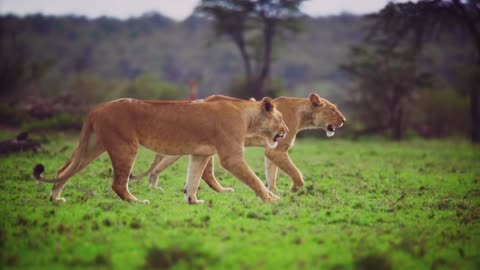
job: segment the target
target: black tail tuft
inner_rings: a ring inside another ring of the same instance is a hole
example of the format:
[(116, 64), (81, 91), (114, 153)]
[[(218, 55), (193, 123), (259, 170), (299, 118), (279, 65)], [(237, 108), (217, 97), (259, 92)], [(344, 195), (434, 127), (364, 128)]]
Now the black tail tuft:
[(33, 176), (38, 179), (39, 177), (40, 179), (40, 174), (44, 172), (44, 166), (42, 164), (38, 164), (34, 167), (33, 172)]

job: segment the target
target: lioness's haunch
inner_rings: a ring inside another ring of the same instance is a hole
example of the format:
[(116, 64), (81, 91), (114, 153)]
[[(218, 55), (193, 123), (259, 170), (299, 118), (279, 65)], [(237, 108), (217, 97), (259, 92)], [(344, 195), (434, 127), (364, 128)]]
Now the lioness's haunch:
[(168, 155), (191, 155), (185, 190), (186, 202), (191, 203), (202, 203), (195, 197), (201, 175), (210, 157), (215, 154), (219, 155), (222, 166), (248, 186), (265, 202), (279, 199), (266, 188), (245, 162), (243, 156), (244, 138), (248, 135), (260, 136), (272, 145), (276, 145), (279, 138), (284, 138), (288, 130), (275, 106), (270, 98), (265, 98), (260, 102), (232, 100), (224, 100), (213, 102), (150, 101), (130, 99), (121, 99), (98, 105), (89, 113), (84, 122), (80, 136), (80, 142), (69, 161), (59, 169), (55, 179), (47, 179), (40, 176), (44, 169), (40, 164), (34, 167), (33, 176), (40, 181), (54, 183), (49, 199), (57, 201), (65, 201), (60, 195), (63, 187), (70, 178), (106, 151), (111, 158), (114, 174), (112, 187), (119, 197), (129, 202), (139, 200), (128, 191), (128, 182), (139, 144), (158, 153)]
[[(291, 191), (295, 191), (304, 184), (303, 176), (299, 170), (294, 164), (289, 156), (288, 151), (293, 145), (295, 139), (298, 132), (305, 129), (320, 129), (325, 130), (327, 137), (333, 136), (336, 129), (342, 126), (346, 119), (334, 104), (325, 99), (320, 98), (317, 94), (312, 93), (308, 98), (300, 98), (280, 97), (273, 100), (277, 108), (282, 114), (289, 131), (285, 139), (281, 140), (275, 148), (265, 147), (265, 167), (268, 188), (273, 191), (276, 190), (276, 179), (279, 168), (290, 176), (293, 183)], [(139, 178), (150, 174), (150, 186), (156, 188), (158, 183), (158, 175), (165, 169), (176, 161), (181, 156), (167, 156), (157, 155), (154, 161), (147, 172), (133, 178)], [(225, 192), (232, 191), (232, 189), (224, 187), (215, 179), (212, 159), (210, 159), (202, 175), (202, 177), (211, 188), (218, 192)], [(245, 146), (266, 146), (267, 144), (263, 138), (254, 135), (248, 136), (245, 140)], [(216, 101), (230, 98), (222, 96), (212, 96), (202, 101)]]

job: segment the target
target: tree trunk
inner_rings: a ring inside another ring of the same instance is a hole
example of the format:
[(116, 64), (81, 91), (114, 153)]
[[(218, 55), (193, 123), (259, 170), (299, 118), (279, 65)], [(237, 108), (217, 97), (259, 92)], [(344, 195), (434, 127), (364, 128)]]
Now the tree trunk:
[[(470, 33), (473, 39), (476, 48), (477, 54), (476, 74), (480, 72), (480, 32), (477, 25), (478, 16), (471, 17), (471, 13), (467, 12), (463, 3), (459, 0), (452, 1), (461, 15), (459, 18), (464, 25)], [(471, 139), (473, 143), (480, 143), (480, 118), (479, 101), (480, 97), (479, 88), (477, 88), (478, 83), (475, 80), (478, 78), (472, 78), (472, 82), (471, 86), (472, 88), (470, 92), (470, 102), (471, 124)]]
[(244, 65), (245, 79), (246, 83), (248, 83), (251, 81), (251, 77), (252, 75), (250, 57), (246, 49), (245, 41), (243, 37), (241, 36), (232, 36), (232, 38), (238, 49), (240, 53)]
[(399, 141), (403, 139), (403, 128), (402, 124), (403, 118), (403, 112), (401, 107), (399, 107), (396, 113), (395, 113), (393, 125), (394, 139)]
[(265, 82), (268, 78), (270, 74), (271, 57), (273, 46), (273, 40), (275, 29), (275, 21), (271, 19), (264, 19), (264, 28), (263, 33), (264, 43), (263, 58), (262, 67), (259, 75), (256, 81), (253, 91), (253, 95), (257, 100), (263, 98), (264, 94), (264, 90)]
[(480, 97), (479, 90), (475, 85), (472, 85), (472, 87), (470, 97), (470, 102), (471, 124), (471, 141), (474, 143), (480, 143), (480, 118), (479, 101)]
[(245, 78), (246, 82), (250, 82), (251, 78), (251, 67), (250, 58), (246, 50), (245, 45), (243, 42), (240, 47), (239, 47), (242, 59), (243, 59), (244, 65)]

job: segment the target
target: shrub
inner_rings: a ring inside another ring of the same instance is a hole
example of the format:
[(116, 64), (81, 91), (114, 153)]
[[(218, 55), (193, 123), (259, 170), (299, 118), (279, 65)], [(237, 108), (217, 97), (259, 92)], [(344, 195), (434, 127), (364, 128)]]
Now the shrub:
[(26, 121), (29, 117), (27, 113), (7, 104), (3, 103), (0, 103), (0, 124), (2, 124), (10, 126), (19, 126), (25, 121)]
[(80, 130), (82, 126), (83, 122), (83, 118), (82, 117), (69, 114), (63, 113), (50, 118), (39, 120), (33, 121), (22, 124), (22, 130), (29, 132), (35, 131), (54, 130), (64, 130), (73, 129)]
[[(250, 88), (253, 83), (252, 82), (248, 82), (240, 78), (238, 78), (233, 80), (232, 84), (229, 87), (228, 91), (232, 96), (240, 98), (245, 99), (252, 97), (252, 92)], [(287, 91), (283, 83), (280, 79), (274, 79), (267, 80), (264, 89), (264, 96), (266, 96), (274, 98), (283, 95), (287, 95)]]

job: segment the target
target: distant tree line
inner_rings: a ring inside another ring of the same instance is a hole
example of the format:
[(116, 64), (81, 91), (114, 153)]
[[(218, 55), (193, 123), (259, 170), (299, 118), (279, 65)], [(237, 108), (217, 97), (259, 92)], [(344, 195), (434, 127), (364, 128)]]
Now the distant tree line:
[[(442, 8), (452, 8), (455, 2), (439, 1), (423, 1), (413, 4), (389, 4), (381, 12), (365, 18), (346, 14), (321, 18), (309, 18), (297, 11), (301, 1), (271, 1), (211, 0), (200, 2), (195, 14), (182, 22), (175, 22), (159, 14), (149, 13), (137, 18), (122, 20), (104, 17), (92, 20), (81, 17), (32, 15), (21, 18), (10, 15), (0, 16), (0, 102), (0, 115), (9, 115), (11, 119), (21, 119), (10, 110), (27, 96), (52, 97), (51, 103), (66, 95), (76, 95), (90, 104), (124, 96), (151, 99), (183, 99), (188, 97), (188, 83), (199, 84), (199, 97), (215, 94), (226, 94), (242, 97), (276, 96), (280, 94), (305, 97), (309, 92), (316, 92), (338, 104), (349, 118), (349, 127), (342, 132), (358, 136), (365, 134), (386, 134), (398, 140), (416, 134), (428, 137), (473, 134), (475, 129), (475, 88), (477, 76), (475, 45), (466, 25), (454, 11), (450, 10), (451, 17), (429, 14), (431, 20), (438, 19), (433, 30), (426, 25), (421, 39), (413, 26), (424, 25), (416, 8), (424, 9), (438, 5)], [(459, 2), (470, 17), (476, 14), (474, 7), (465, 2)], [(448, 23), (441, 23), (446, 18), (450, 18)]]
[[(265, 87), (271, 73), (272, 58), (275, 42), (286, 34), (299, 32), (301, 22), (306, 17), (300, 10), (300, 5), (305, 0), (280, 0), (276, 1), (266, 0), (202, 0), (196, 10), (201, 14), (205, 14), (214, 21), (213, 25), (216, 35), (220, 36), (225, 35), (229, 37), (238, 49), (242, 59), (244, 67), (245, 76), (242, 90), (239, 94), (245, 97), (251, 96), (259, 99), (266, 95)], [(257, 64), (254, 69), (251, 64)]]

